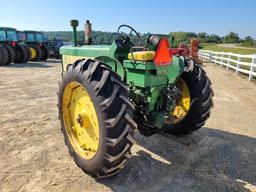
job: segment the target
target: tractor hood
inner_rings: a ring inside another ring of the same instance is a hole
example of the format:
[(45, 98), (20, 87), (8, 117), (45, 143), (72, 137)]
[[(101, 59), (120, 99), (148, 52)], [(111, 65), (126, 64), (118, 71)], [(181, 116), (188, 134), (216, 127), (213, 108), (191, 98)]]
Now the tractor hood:
[(62, 46), (60, 49), (60, 54), (65, 55), (69, 55), (87, 57), (95, 57), (104, 55), (109, 56), (110, 56), (112, 46), (110, 45), (91, 45), (77, 46), (75, 47), (71, 45), (67, 45), (69, 46)]

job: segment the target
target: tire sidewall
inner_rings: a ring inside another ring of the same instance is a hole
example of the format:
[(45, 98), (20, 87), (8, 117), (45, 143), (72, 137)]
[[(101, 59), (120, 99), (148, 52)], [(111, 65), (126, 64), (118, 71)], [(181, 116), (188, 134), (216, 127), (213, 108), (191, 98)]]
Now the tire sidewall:
[(6, 49), (8, 53), (8, 57), (9, 56), (7, 63), (5, 64), (8, 65), (14, 62), (15, 60), (15, 51), (13, 47), (11, 45), (7, 44), (3, 44)]
[(31, 58), (31, 52), (29, 47), (25, 44), (23, 44), (24, 48), (25, 48), (27, 53), (27, 57), (25, 61), (27, 63)]
[[(74, 158), (75, 161), (84, 171), (94, 173), (96, 169), (97, 170), (99, 166), (103, 165), (104, 157), (104, 151), (106, 151), (106, 143), (105, 139), (106, 137), (106, 133), (104, 127), (104, 120), (105, 120), (102, 114), (102, 110), (99, 104), (100, 104), (99, 101), (96, 96), (92, 86), (86, 80), (82, 79), (78, 76), (78, 74), (68, 70), (63, 76), (63, 78), (59, 91), (59, 99), (58, 97), (59, 103), (59, 114), (62, 127), (62, 131), (64, 135), (64, 138), (69, 149), (70, 153)], [(65, 88), (70, 82), (79, 82), (86, 90), (91, 97), (92, 100), (97, 114), (99, 126), (99, 146), (97, 151), (95, 155), (92, 159), (87, 160), (87, 159), (81, 157), (73, 148), (66, 131), (63, 117), (62, 112), (63, 114), (62, 107), (62, 100)]]
[(0, 59), (1, 61), (0, 66), (6, 65), (8, 61), (8, 56), (9, 58), (8, 52), (3, 44), (0, 44)]
[(26, 59), (27, 55), (26, 57), (26, 51), (22, 44), (17, 44), (15, 47), (15, 57), (16, 57), (14, 62), (17, 63), (24, 63)]
[(183, 72), (183, 73), (180, 78), (185, 82), (189, 90), (190, 96), (190, 103), (191, 101), (190, 107), (186, 116), (181, 121), (176, 124), (172, 125), (164, 125), (164, 128), (167, 132), (175, 134), (185, 134), (190, 132), (190, 127), (192, 127), (197, 123), (195, 123), (200, 117), (202, 113), (202, 107), (200, 107), (201, 103), (200, 102), (201, 92), (205, 84), (206, 79), (201, 77), (203, 76), (201, 67), (196, 64), (193, 69), (192, 71), (187, 72)]
[(42, 55), (41, 60), (47, 60), (49, 56), (49, 50), (47, 46), (43, 44), (40, 48), (41, 48)]
[(42, 58), (42, 54), (41, 49), (38, 45), (33, 43), (29, 43), (28, 46), (32, 48), (36, 51), (36, 57), (30, 60), (33, 61), (38, 61)]

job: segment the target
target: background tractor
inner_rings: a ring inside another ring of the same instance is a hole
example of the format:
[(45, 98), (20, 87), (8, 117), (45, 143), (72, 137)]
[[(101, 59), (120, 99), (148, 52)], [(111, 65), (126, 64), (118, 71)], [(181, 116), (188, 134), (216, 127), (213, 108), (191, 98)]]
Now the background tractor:
[(0, 45), (0, 66), (6, 65), (8, 63), (8, 59), (9, 57), (7, 49), (1, 44)]
[(60, 51), (60, 47), (64, 45), (65, 43), (63, 39), (59, 39), (55, 38), (53, 40), (49, 40), (48, 43), (49, 53), (50, 57), (57, 58), (55, 59), (59, 59), (61, 58)]
[(4, 46), (8, 53), (8, 58), (6, 63), (5, 64), (7, 65), (13, 63), (26, 63), (29, 59), (29, 51), (26, 45), (23, 44), (19, 42), (17, 30), (13, 28), (1, 27), (0, 28), (0, 44), (2, 44)]
[(159, 132), (169, 134), (181, 135), (190, 134), (203, 126), (210, 115), (210, 110), (213, 105), (211, 83), (202, 67), (193, 58), (196, 54), (190, 55), (195, 48), (189, 49), (183, 46), (175, 49), (171, 47), (174, 37), (167, 35), (149, 35), (146, 42), (142, 42), (139, 33), (126, 24), (118, 27), (116, 40), (110, 45), (92, 45), (91, 36), (91, 25), (88, 21), (85, 26), (86, 41), (84, 46), (77, 46), (77, 32), (78, 20), (71, 20), (74, 36), (74, 46), (63, 46), (60, 51), (62, 55), (62, 79), (59, 85), (58, 98), (59, 117), (65, 141), (71, 155), (80, 168), (93, 177), (106, 177), (114, 174), (121, 170), (126, 164), (127, 159), (130, 155), (130, 149), (134, 142), (132, 136), (135, 128), (146, 137)]
[(47, 46), (47, 42), (43, 34), (43, 33), (35, 31), (24, 31), (19, 33), (20, 40), (22, 40), (29, 48), (31, 52), (31, 58), (30, 60), (32, 61), (47, 60), (49, 56), (49, 50)]

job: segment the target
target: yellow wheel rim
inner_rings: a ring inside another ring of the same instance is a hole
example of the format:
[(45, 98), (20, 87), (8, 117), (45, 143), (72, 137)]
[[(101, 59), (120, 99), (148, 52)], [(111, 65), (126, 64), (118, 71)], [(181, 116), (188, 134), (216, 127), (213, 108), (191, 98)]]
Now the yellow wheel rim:
[(99, 147), (99, 124), (97, 114), (93, 103), (89, 94), (81, 84), (77, 82), (70, 82), (66, 87), (64, 91), (62, 109), (63, 107), (63, 117), (65, 129), (68, 136), (70, 142), (75, 151), (82, 157), (88, 160), (94, 157)]
[(36, 50), (34, 48), (30, 47), (31, 57), (31, 59), (34, 59), (36, 56)]
[(188, 88), (185, 82), (180, 78), (177, 82), (177, 86), (180, 90), (182, 93), (181, 97), (176, 101), (176, 105), (173, 111), (172, 110), (170, 115), (171, 117), (168, 123), (169, 124), (176, 124), (183, 120), (188, 113), (188, 112), (190, 108), (191, 99), (190, 98), (190, 93)]

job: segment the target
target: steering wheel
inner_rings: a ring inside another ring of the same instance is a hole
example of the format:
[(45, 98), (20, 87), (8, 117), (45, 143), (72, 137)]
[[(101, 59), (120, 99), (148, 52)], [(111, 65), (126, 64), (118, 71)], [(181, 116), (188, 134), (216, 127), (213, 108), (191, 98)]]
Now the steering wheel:
[[(138, 46), (141, 44), (141, 38), (138, 32), (130, 26), (128, 25), (123, 24), (125, 25), (120, 25), (118, 28), (117, 34), (119, 39), (122, 40), (123, 44), (127, 44), (131, 46), (131, 47)], [(135, 44), (131, 42), (132, 33), (136, 33), (135, 34), (137, 38), (137, 43), (135, 43)], [(127, 28), (130, 29), (130, 33), (128, 34), (120, 30), (123, 28)]]

